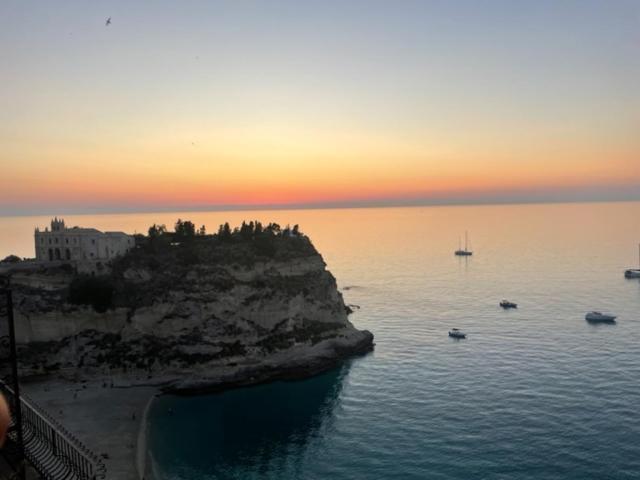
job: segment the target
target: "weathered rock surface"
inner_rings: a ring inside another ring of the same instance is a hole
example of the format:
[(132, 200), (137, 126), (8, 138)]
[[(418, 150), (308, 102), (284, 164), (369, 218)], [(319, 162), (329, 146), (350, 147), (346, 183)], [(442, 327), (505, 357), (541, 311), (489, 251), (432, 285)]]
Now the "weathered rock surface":
[(22, 271), (11, 277), (23, 373), (79, 377), (113, 374), (142, 378), (148, 383), (162, 384), (167, 389), (190, 392), (258, 382), (279, 378), (296, 378), (317, 373), (334, 365), (345, 357), (370, 351), (374, 345), (371, 332), (357, 330), (348, 320), (348, 310), (337, 288), (335, 279), (307, 237), (276, 235), (267, 239), (233, 238), (224, 242), (215, 236), (198, 238), (179, 245), (148, 244), (133, 251), (115, 263), (109, 276), (104, 278), (80, 278), (63, 268)]

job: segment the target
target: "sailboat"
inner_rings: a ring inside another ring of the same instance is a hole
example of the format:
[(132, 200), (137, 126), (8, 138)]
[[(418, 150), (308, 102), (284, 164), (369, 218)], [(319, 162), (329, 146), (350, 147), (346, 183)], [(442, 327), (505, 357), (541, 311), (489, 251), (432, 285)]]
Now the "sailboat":
[[(625, 270), (625, 278), (640, 278), (640, 268), (638, 269), (629, 269)], [(640, 243), (639, 245), (639, 265), (640, 263)]]
[(468, 249), (468, 235), (466, 231), (465, 232), (465, 245), (464, 249), (461, 248), (460, 241), (459, 242), (459, 246), (458, 250), (455, 251), (455, 255), (458, 256), (470, 256), (474, 253)]

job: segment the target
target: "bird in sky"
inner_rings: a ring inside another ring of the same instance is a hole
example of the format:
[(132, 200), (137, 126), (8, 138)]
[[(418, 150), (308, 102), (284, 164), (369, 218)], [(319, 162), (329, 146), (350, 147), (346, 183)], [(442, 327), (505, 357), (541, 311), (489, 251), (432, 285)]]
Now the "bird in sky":
[(111, 17), (110, 17), (106, 20), (105, 25), (105, 26), (109, 26), (111, 23)]

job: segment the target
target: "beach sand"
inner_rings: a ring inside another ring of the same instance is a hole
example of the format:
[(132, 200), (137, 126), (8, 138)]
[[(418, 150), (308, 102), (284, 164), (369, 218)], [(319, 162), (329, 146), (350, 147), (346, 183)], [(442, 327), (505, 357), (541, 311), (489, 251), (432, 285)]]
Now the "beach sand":
[(103, 458), (107, 471), (107, 479), (137, 479), (141, 473), (139, 465), (143, 468), (146, 454), (146, 444), (144, 419), (146, 410), (159, 389), (151, 386), (119, 386), (116, 381), (113, 388), (103, 386), (103, 381), (80, 383), (56, 380), (33, 383), (23, 383), (22, 390), (97, 455)]

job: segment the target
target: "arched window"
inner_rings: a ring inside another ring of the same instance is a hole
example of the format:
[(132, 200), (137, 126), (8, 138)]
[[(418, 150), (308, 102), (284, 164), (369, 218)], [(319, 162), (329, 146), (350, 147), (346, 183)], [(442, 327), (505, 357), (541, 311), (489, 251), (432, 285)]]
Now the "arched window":
[(55, 251), (55, 259), (57, 260), (61, 260), (61, 253), (59, 248), (56, 248)]
[(51, 248), (49, 248), (48, 253), (50, 262), (54, 260), (54, 256), (53, 249)]
[(71, 260), (71, 253), (69, 248), (66, 248), (65, 254), (66, 258), (66, 260)]

